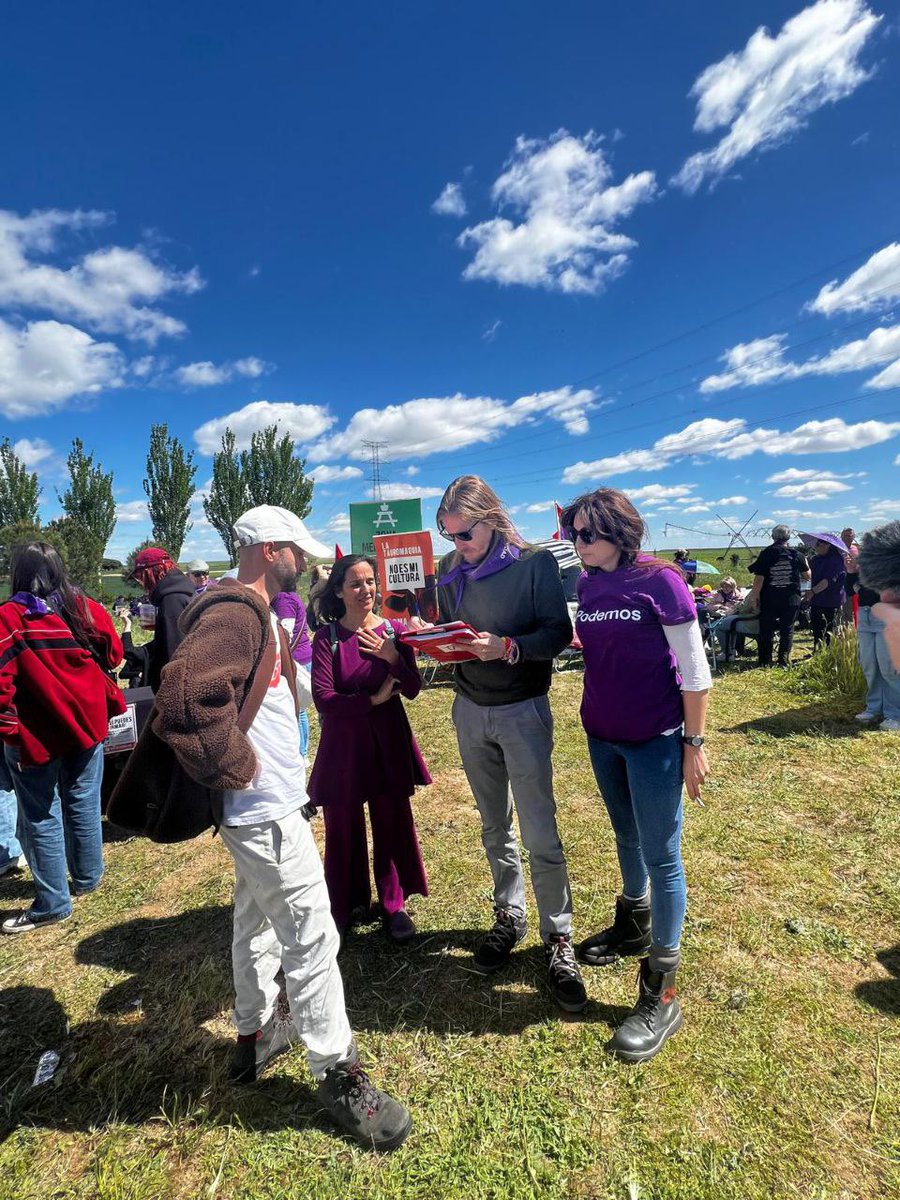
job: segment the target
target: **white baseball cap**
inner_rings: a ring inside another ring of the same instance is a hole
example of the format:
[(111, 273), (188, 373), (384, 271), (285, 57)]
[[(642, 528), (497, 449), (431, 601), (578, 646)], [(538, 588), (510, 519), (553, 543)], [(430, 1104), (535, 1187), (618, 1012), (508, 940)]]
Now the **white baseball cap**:
[(188, 573), (209, 573), (209, 564), (204, 560), (199, 558), (195, 558), (188, 563), (187, 568)]
[(291, 542), (303, 551), (316, 557), (328, 557), (332, 550), (311, 536), (300, 517), (280, 506), (260, 505), (247, 511), (234, 523), (233, 530), (235, 544), (239, 547), (257, 545), (266, 542)]

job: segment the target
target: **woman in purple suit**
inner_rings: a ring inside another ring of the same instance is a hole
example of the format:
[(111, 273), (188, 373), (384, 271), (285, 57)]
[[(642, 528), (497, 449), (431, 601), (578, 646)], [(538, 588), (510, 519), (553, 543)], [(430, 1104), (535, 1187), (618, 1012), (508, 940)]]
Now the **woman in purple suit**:
[(323, 809), (325, 822), (325, 871), (335, 923), (342, 934), (349, 927), (354, 907), (369, 907), (371, 892), (364, 809), (368, 803), (373, 845), (373, 873), (387, 933), (401, 943), (415, 936), (415, 927), (404, 906), (410, 894), (429, 894), (410, 801), (416, 786), (432, 782), (408, 721), (400, 696), (414, 700), (422, 687), (413, 651), (396, 641), (402, 627), (375, 615), (376, 586), (373, 560), (357, 554), (338, 559), (319, 604), (322, 623), (313, 640), (312, 675), (313, 699), (322, 721), (321, 737), (309, 785), (311, 801)]

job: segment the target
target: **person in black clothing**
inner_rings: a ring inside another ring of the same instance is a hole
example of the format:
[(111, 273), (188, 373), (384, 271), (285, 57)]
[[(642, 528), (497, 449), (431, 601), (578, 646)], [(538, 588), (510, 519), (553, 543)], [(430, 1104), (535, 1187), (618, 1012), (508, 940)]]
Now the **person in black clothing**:
[(154, 638), (147, 644), (147, 684), (156, 692), (159, 687), (162, 669), (170, 660), (182, 639), (178, 623), (182, 612), (195, 596), (195, 585), (179, 570), (165, 549), (150, 546), (137, 555), (131, 577), (148, 593), (150, 602), (156, 609)]
[(749, 568), (754, 577), (753, 594), (759, 609), (758, 662), (760, 666), (772, 666), (774, 634), (777, 628), (779, 637), (778, 666), (785, 667), (789, 666), (794, 626), (800, 604), (800, 581), (810, 579), (810, 569), (805, 556), (799, 551), (789, 547), (790, 529), (785, 525), (776, 525), (772, 530), (772, 544), (763, 549)]

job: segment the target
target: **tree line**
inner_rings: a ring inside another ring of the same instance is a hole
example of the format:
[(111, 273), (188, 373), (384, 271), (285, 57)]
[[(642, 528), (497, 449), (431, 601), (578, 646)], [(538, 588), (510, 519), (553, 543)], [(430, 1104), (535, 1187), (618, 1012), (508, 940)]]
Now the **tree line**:
[[(152, 425), (143, 484), (153, 536), (132, 549), (124, 565), (104, 557), (116, 525), (114, 474), (87, 452), (81, 439), (74, 439), (67, 460), (69, 480), (63, 491), (55, 490), (63, 515), (43, 524), (38, 511), (43, 490), (36, 471), (28, 471), (7, 436), (0, 444), (0, 575), (7, 575), (11, 549), (30, 540), (45, 540), (59, 550), (74, 581), (89, 591), (99, 588), (102, 569), (121, 569), (126, 577), (139, 550), (149, 545), (163, 546), (176, 562), (193, 524), (190, 518), (197, 471), (193, 450), (188, 452), (177, 437), (170, 435), (166, 424)], [(314, 480), (305, 475), (306, 460), (295, 455), (295, 441), (272, 425), (252, 435), (249, 449), (237, 451), (235, 433), (226, 427), (220, 449), (213, 457), (211, 483), (201, 498), (206, 519), (219, 535), (231, 566), (237, 562), (230, 529), (243, 511), (258, 504), (281, 505), (305, 519), (311, 509)]]

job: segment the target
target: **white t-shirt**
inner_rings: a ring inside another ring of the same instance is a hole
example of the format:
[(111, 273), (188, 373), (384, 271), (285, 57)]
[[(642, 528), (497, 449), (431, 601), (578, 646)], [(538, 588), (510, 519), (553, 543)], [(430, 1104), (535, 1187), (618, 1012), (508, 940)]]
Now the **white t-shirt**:
[(282, 818), (308, 802), (305, 784), (305, 761), (300, 752), (300, 734), (293, 697), (286, 677), (282, 672), (281, 648), (276, 617), (272, 614), (271, 619), (276, 648), (276, 658), (273, 674), (261, 705), (247, 734), (257, 759), (257, 771), (247, 789), (225, 791), (223, 822), (227, 826), (240, 826), (265, 823)]

